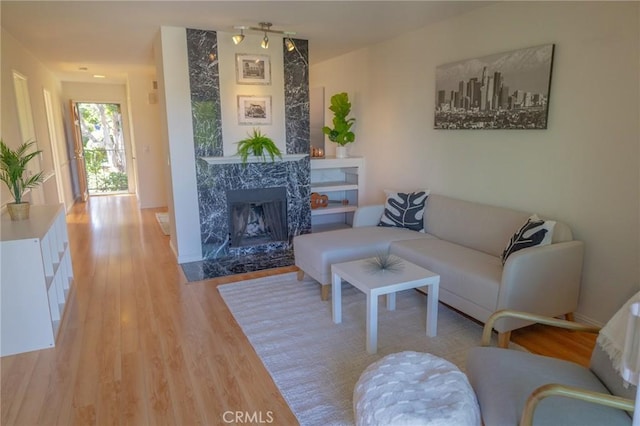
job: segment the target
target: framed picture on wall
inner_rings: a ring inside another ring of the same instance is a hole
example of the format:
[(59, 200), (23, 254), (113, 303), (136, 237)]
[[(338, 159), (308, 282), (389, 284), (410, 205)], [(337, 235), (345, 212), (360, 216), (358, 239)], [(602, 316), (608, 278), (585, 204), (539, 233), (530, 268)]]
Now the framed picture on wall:
[(547, 129), (547, 123), (554, 49), (554, 44), (547, 44), (511, 51), (479, 57), (442, 65), (436, 67), (436, 91), (434, 129)]
[(236, 80), (238, 84), (252, 84), (271, 85), (271, 78), (270, 59), (269, 55), (243, 54), (236, 54)]
[(272, 113), (271, 96), (246, 96), (240, 95), (237, 97), (238, 101), (238, 124), (241, 125), (272, 124)]

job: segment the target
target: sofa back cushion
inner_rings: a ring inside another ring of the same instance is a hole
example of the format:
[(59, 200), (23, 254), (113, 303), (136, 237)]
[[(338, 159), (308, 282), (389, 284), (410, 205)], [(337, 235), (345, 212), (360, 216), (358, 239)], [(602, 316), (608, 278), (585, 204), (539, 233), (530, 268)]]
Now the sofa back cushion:
[(554, 227), (553, 234), (552, 243), (557, 243), (561, 242), (572, 241), (573, 237), (572, 232), (569, 226), (564, 223), (560, 222), (556, 222), (556, 224)]
[(525, 223), (531, 214), (505, 208), (492, 206), (484, 204), (460, 200), (432, 193), (428, 198), (424, 218), (426, 232), (442, 239), (496, 256), (500, 257), (513, 233)]

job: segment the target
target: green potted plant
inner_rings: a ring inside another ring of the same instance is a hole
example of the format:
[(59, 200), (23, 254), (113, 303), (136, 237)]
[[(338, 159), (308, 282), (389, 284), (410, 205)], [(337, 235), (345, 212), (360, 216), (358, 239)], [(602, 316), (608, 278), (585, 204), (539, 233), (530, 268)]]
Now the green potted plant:
[(336, 151), (336, 157), (343, 158), (347, 156), (346, 145), (355, 141), (355, 134), (351, 130), (352, 125), (356, 122), (355, 118), (347, 118), (351, 110), (351, 105), (347, 93), (344, 92), (335, 94), (330, 99), (331, 104), (329, 108), (334, 114), (333, 123), (333, 129), (325, 125), (322, 130), (324, 134), (328, 135), (329, 140), (338, 144)]
[(282, 158), (281, 152), (272, 140), (264, 134), (259, 129), (253, 128), (253, 134), (248, 134), (249, 137), (238, 142), (238, 150), (237, 154), (241, 157), (242, 163), (246, 165), (249, 156), (254, 156), (260, 158), (265, 162), (267, 153), (273, 162), (276, 156)]
[(33, 188), (42, 183), (44, 180), (43, 171), (27, 177), (27, 164), (41, 152), (41, 150), (37, 150), (29, 152), (31, 147), (37, 142), (33, 141), (21, 144), (17, 149), (12, 150), (0, 139), (0, 178), (7, 186), (14, 199), (14, 203), (8, 203), (7, 208), (12, 220), (17, 220), (28, 219), (29, 215), (29, 203), (22, 200), (22, 197), (28, 189)]

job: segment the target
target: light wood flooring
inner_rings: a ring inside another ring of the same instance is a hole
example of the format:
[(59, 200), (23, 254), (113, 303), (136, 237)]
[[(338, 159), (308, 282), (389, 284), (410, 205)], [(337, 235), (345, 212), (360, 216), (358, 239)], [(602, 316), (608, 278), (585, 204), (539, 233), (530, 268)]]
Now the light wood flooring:
[[(218, 284), (297, 270), (293, 267), (187, 284), (169, 246), (169, 237), (163, 235), (155, 218), (156, 209), (139, 210), (134, 196), (93, 197), (86, 203), (76, 204), (67, 218), (75, 277), (74, 286), (55, 348), (1, 358), (0, 425), (217, 425), (234, 418), (235, 412), (248, 413), (279, 425), (295, 425), (297, 421), (216, 290)], [(513, 340), (534, 352), (557, 356), (586, 364), (594, 341), (592, 336), (571, 332), (551, 332), (545, 327), (531, 327), (513, 333)]]

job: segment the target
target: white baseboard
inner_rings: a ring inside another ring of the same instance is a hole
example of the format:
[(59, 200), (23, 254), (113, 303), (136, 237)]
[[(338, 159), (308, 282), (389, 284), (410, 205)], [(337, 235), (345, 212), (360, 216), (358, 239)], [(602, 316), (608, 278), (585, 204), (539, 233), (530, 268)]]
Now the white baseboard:
[(176, 258), (177, 261), (178, 259), (178, 255), (177, 251), (174, 246), (173, 242), (170, 238), (169, 244), (171, 249), (173, 253)]
[(170, 247), (176, 257), (178, 265), (179, 264), (200, 261), (204, 258), (200, 255), (184, 255), (180, 256), (174, 246), (172, 240), (170, 240)]
[(605, 324), (601, 323), (601, 322), (576, 312), (574, 315), (575, 320), (578, 322), (602, 328)]

